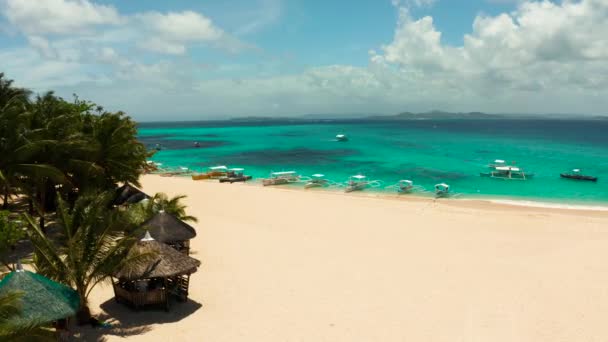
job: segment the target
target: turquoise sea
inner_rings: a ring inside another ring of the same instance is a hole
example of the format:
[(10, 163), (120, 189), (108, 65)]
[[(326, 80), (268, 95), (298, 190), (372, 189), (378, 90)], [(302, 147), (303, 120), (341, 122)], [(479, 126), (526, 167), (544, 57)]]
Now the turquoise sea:
[[(410, 179), (430, 192), (438, 182), (449, 183), (453, 192), (464, 198), (487, 198), (528, 200), (574, 204), (608, 205), (608, 120), (578, 120), (494, 119), (474, 120), (460, 119), (456, 120), (413, 120), (391, 121), (361, 120), (336, 120), (251, 122), (223, 121), (167, 123), (141, 123), (139, 130), (140, 140), (152, 149), (157, 143), (164, 147), (151, 160), (172, 168), (187, 167), (195, 171), (204, 171), (208, 166), (223, 165), (243, 168), (256, 178), (265, 177), (272, 171), (294, 170), (305, 177), (320, 172), (335, 182), (345, 182), (351, 174), (363, 173), (371, 180), (380, 180), (384, 185), (366, 191), (391, 191), (383, 187), (394, 184), (401, 179)], [(534, 173), (534, 178), (526, 181), (508, 181), (480, 177), (480, 172), (486, 172), (488, 163), (500, 158), (510, 163), (514, 162), (525, 171)], [(579, 167), (584, 173), (600, 177), (597, 183), (561, 179), (559, 174)], [(334, 137), (341, 132), (349, 137), (348, 142), (337, 142)], [(200, 148), (193, 147), (195, 140), (201, 144)]]

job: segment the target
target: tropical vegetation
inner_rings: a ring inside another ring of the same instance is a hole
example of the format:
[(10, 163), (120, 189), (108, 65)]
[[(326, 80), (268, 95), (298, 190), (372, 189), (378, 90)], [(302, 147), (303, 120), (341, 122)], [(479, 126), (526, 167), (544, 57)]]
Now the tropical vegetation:
[[(143, 203), (116, 208), (113, 203), (119, 184), (139, 185), (139, 177), (147, 168), (146, 160), (152, 154), (137, 139), (137, 124), (123, 112), (111, 112), (91, 102), (81, 100), (75, 95), (70, 102), (50, 92), (36, 95), (24, 88), (18, 87), (0, 72), (0, 177), (0, 198), (4, 211), (0, 211), (0, 269), (11, 271), (15, 261), (7, 259), (19, 242), (28, 239), (32, 245), (31, 260), (37, 273), (75, 289), (80, 299), (79, 320), (86, 322), (90, 315), (88, 297), (96, 285), (108, 280), (115, 271), (144, 261), (149, 256), (127, 254), (135, 241), (132, 234), (140, 224), (162, 209), (184, 220), (197, 221), (194, 217), (187, 215), (182, 196), (172, 198), (160, 193)], [(15, 336), (28, 336), (25, 332), (36, 334), (38, 327), (34, 322), (28, 327), (2, 325), (2, 318), (18, 314), (19, 294), (11, 294), (0, 299), (0, 340)], [(53, 224), (52, 234), (48, 230), (50, 218)]]

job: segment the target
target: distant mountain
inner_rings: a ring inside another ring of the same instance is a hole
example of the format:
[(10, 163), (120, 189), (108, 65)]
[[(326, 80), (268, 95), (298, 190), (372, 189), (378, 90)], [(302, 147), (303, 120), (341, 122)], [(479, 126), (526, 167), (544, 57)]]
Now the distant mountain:
[(501, 114), (490, 114), (479, 112), (457, 113), (446, 112), (442, 111), (435, 110), (430, 112), (420, 113), (404, 112), (394, 115), (385, 115), (371, 116), (367, 119), (382, 120), (418, 120), (441, 119), (495, 119), (509, 117)]

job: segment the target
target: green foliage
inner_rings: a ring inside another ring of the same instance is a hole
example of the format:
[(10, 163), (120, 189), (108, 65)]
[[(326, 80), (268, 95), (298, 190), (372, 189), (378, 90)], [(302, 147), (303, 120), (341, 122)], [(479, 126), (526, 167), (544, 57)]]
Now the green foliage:
[(178, 195), (170, 199), (166, 193), (157, 193), (149, 200), (143, 201), (130, 207), (130, 214), (132, 222), (137, 226), (140, 225), (160, 211), (164, 211), (183, 221), (198, 222), (197, 218), (193, 216), (187, 215), (186, 210), (187, 206), (181, 201), (188, 196), (182, 195)]
[(5, 211), (0, 211), (0, 262), (5, 266), (10, 269), (9, 261), (6, 259), (7, 255), (16, 244), (25, 237), (25, 233), (20, 225), (9, 217), (9, 213)]
[(115, 188), (118, 183), (125, 182), (137, 185), (139, 177), (144, 170), (149, 153), (142, 144), (137, 141), (137, 124), (121, 111), (115, 113), (104, 111), (102, 107), (90, 102), (81, 100), (75, 96), (73, 101), (67, 101), (49, 92), (30, 98), (30, 91), (12, 86), (14, 81), (6, 79), (0, 72), (0, 156), (0, 193), (5, 210), (12, 195), (25, 195), (31, 202), (36, 203), (41, 217), (49, 210), (55, 209), (55, 189), (61, 188), (60, 194), (65, 198), (70, 194), (107, 191)]
[(127, 254), (135, 240), (125, 235), (124, 231), (129, 229), (129, 222), (124, 211), (108, 209), (112, 199), (112, 193), (103, 193), (99, 195), (81, 196), (76, 202), (72, 210), (68, 209), (66, 202), (59, 198), (57, 214), (58, 224), (61, 228), (62, 239), (55, 241), (49, 239), (30, 217), (26, 215), (29, 226), (29, 236), (34, 246), (34, 264), (37, 272), (51, 279), (67, 285), (75, 289), (79, 294), (82, 308), (87, 308), (87, 298), (93, 288), (98, 284), (109, 278), (113, 272), (126, 263), (137, 261), (132, 258), (127, 258)]

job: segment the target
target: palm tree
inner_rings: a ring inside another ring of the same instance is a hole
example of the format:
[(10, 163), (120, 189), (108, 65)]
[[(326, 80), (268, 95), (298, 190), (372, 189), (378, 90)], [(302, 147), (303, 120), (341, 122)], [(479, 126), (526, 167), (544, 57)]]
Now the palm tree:
[(131, 206), (130, 216), (133, 223), (137, 226), (141, 225), (141, 224), (154, 216), (158, 212), (163, 211), (170, 214), (183, 221), (198, 222), (197, 218), (193, 216), (187, 215), (186, 210), (187, 206), (181, 201), (186, 198), (186, 195), (178, 195), (171, 198), (165, 193), (156, 193), (151, 199), (142, 201), (138, 204)]
[(79, 321), (83, 323), (89, 321), (91, 317), (87, 299), (93, 288), (100, 283), (108, 280), (116, 269), (130, 263), (137, 262), (133, 257), (127, 258), (127, 253), (134, 242), (133, 238), (127, 237), (124, 232), (128, 226), (124, 211), (108, 209), (113, 196), (113, 193), (103, 193), (98, 195), (80, 196), (70, 212), (65, 201), (58, 197), (57, 221), (61, 229), (62, 239), (58, 241), (52, 241), (27, 214), (26, 219), (29, 224), (29, 235), (34, 247), (34, 264), (37, 272), (49, 278), (72, 287), (78, 292), (80, 299)]
[(11, 318), (18, 316), (21, 313), (20, 304), (22, 293), (16, 292), (10, 292), (0, 296), (0, 341), (13, 341), (17, 342), (22, 341), (41, 341), (39, 342), (56, 340), (50, 330), (44, 328), (44, 325), (34, 322), (28, 325), (16, 325), (9, 323)]

